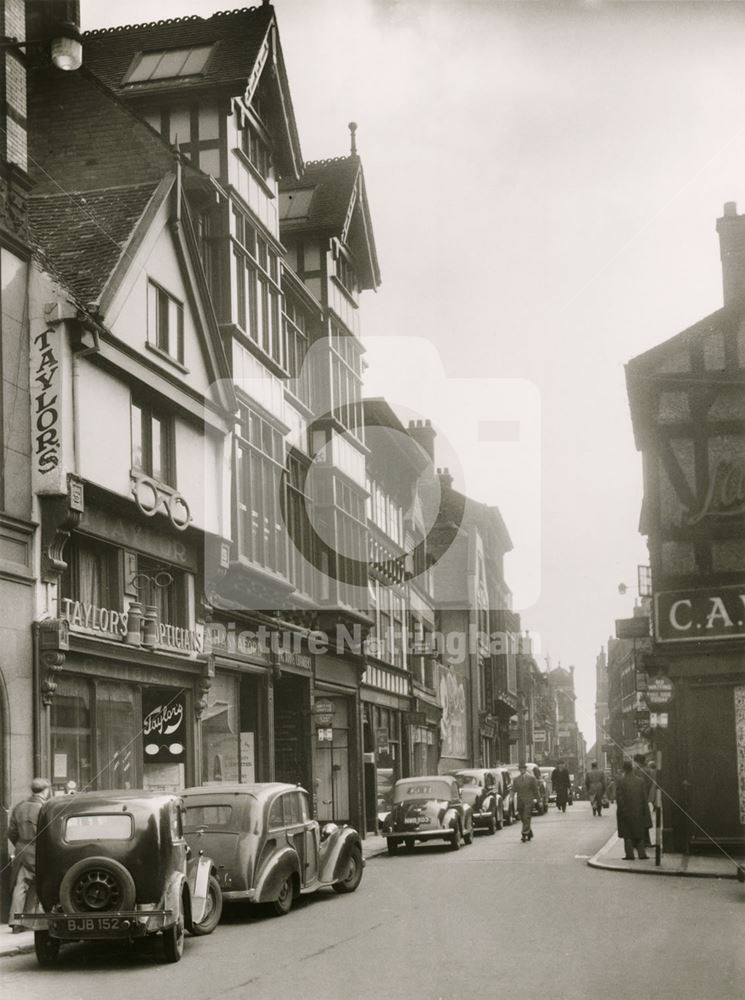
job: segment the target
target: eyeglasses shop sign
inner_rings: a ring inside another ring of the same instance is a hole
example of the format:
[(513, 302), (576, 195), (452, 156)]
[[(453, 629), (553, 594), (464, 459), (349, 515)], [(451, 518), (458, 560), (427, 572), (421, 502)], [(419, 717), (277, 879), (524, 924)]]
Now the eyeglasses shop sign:
[(737, 638), (745, 640), (745, 584), (738, 586), (721, 587), (703, 590), (660, 592), (655, 595), (656, 612), (655, 617), (656, 638), (659, 643), (696, 642)]
[(144, 757), (146, 763), (180, 763), (185, 760), (186, 716), (185, 692), (170, 688), (146, 688), (142, 688), (143, 735)]

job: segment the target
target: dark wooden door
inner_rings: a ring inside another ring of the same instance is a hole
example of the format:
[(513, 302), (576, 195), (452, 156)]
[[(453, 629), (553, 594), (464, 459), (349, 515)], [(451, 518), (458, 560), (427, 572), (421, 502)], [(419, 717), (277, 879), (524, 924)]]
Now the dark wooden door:
[(703, 830), (698, 828), (694, 823), (690, 824), (691, 839), (696, 842), (706, 840), (704, 832), (714, 839), (740, 839), (745, 832), (745, 828), (740, 821), (740, 812), (736, 744), (734, 689), (730, 684), (715, 685), (692, 685), (687, 703), (688, 759), (689, 801), (692, 818)]

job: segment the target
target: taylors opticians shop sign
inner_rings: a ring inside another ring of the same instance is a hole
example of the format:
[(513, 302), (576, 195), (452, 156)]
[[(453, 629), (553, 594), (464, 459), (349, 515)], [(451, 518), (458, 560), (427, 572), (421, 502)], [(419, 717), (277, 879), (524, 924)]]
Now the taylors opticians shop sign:
[(695, 590), (660, 592), (655, 595), (656, 612), (655, 617), (656, 641), (663, 643), (732, 639), (745, 639), (745, 583), (739, 586), (720, 587), (703, 590)]

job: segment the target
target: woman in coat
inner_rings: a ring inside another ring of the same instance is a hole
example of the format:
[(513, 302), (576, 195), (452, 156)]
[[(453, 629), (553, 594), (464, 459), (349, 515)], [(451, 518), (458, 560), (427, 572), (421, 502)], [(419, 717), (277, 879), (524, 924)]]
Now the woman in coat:
[(646, 787), (642, 778), (634, 772), (631, 761), (624, 761), (623, 768), (624, 773), (616, 788), (617, 820), (618, 835), (624, 842), (626, 860), (634, 860), (634, 849), (636, 849), (639, 859), (647, 860), (644, 842), (649, 818)]

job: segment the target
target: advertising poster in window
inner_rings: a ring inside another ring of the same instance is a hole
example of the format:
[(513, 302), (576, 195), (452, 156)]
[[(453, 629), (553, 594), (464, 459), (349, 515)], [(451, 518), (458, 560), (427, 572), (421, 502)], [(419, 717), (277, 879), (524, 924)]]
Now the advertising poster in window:
[(142, 692), (143, 732), (144, 760), (146, 764), (174, 764), (186, 762), (186, 717), (185, 692), (174, 688), (143, 687)]
[(441, 731), (442, 740), (441, 757), (467, 758), (466, 721), (466, 695), (463, 680), (451, 669), (441, 669), (439, 691), (442, 708)]

